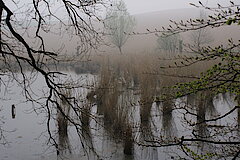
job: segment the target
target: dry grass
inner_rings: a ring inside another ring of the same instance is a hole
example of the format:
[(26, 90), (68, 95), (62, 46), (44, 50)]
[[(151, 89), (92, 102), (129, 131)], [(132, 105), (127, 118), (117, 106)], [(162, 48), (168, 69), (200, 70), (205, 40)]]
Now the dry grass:
[[(133, 140), (134, 133), (132, 128), (137, 126), (132, 126), (128, 116), (129, 108), (131, 108), (131, 104), (125, 102), (130, 100), (132, 95), (129, 95), (128, 99), (123, 99), (123, 95), (130, 90), (139, 97), (140, 115), (140, 128), (143, 128), (141, 132), (145, 135), (144, 132), (149, 129), (150, 136), (151, 132), (150, 122), (152, 105), (154, 101), (158, 102), (163, 95), (171, 97), (173, 90), (170, 86), (172, 86), (180, 82), (187, 82), (198, 76), (212, 65), (212, 63), (200, 63), (187, 67), (179, 67), (181, 68), (174, 67), (176, 60), (178, 64), (180, 60), (169, 59), (155, 54), (148, 54), (128, 55), (107, 55), (96, 60), (101, 64), (101, 70), (99, 74), (99, 81), (97, 89), (94, 92), (97, 96), (98, 113), (104, 115), (105, 127), (114, 138), (123, 140), (124, 150), (124, 154), (132, 154)], [(174, 108), (174, 100), (170, 99), (163, 102), (161, 106), (163, 126), (163, 131), (167, 136), (172, 132), (171, 128), (172, 111)], [(172, 67), (165, 67), (170, 66)]]
[[(175, 61), (178, 65), (180, 63), (180, 59), (164, 57), (164, 56), (153, 54), (141, 54), (121, 55), (118, 54), (114, 55), (108, 55), (94, 60), (101, 64), (100, 78), (98, 87), (97, 92), (99, 98), (98, 100), (99, 108), (102, 107), (105, 118), (108, 121), (113, 121), (111, 117), (118, 117), (118, 120), (126, 118), (120, 114), (122, 110), (117, 107), (118, 103), (118, 98), (121, 93), (122, 92), (129, 89), (133, 89), (136, 93), (136, 94), (140, 94), (141, 115), (141, 119), (147, 120), (150, 115), (150, 111), (152, 106), (152, 102), (160, 100), (161, 97), (165, 96), (169, 96), (174, 91), (169, 87), (181, 82), (186, 82), (191, 80), (195, 77), (199, 76), (202, 71), (204, 71), (212, 65), (212, 62), (206, 63), (207, 62), (195, 64), (188, 67), (175, 67)], [(163, 111), (171, 110), (172, 108), (167, 107)], [(165, 67), (164, 69), (161, 67)]]

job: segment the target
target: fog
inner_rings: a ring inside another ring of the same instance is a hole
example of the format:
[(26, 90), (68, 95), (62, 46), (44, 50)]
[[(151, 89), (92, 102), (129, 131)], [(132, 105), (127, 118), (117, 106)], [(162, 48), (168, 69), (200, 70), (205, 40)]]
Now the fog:
[[(156, 11), (173, 9), (186, 8), (191, 8), (194, 7), (189, 4), (191, 3), (198, 4), (199, 0), (166, 0), (168, 1), (160, 0), (147, 0), (149, 1), (143, 0), (124, 0), (127, 5), (128, 9), (131, 14), (137, 14), (141, 13), (152, 12)], [(218, 3), (222, 5), (229, 5), (229, 1), (227, 0), (209, 0), (211, 1), (205, 0), (200, 1), (204, 4), (206, 4), (209, 6), (216, 6), (217, 4)], [(238, 0), (234, 0), (232, 1), (238, 4), (240, 1)]]
[[(240, 13), (240, 0), (233, 0), (235, 5), (228, 0), (192, 0), (123, 0), (118, 4), (111, 0), (0, 0), (0, 4), (5, 3), (7, 7), (3, 8), (0, 35), (0, 54), (0, 160), (32, 160), (36, 159), (49, 160), (80, 160), (132, 160), (205, 159), (234, 159), (240, 157), (240, 94), (239, 90), (240, 86), (240, 39), (239, 35)], [(189, 3), (211, 7), (226, 6), (215, 10), (209, 8), (204, 10)], [(9, 8), (13, 14), (9, 20), (9, 11), (4, 8)], [(107, 4), (99, 8), (99, 3)], [(39, 5), (34, 7), (34, 2)], [(9, 22), (13, 28), (9, 27)]]
[[(131, 14), (137, 14), (151, 12), (165, 10), (188, 8), (192, 8), (194, 7), (189, 4), (191, 3), (195, 4), (199, 4), (199, 0), (166, 0), (168, 1), (160, 0), (147, 0), (149, 1), (143, 0), (124, 0), (130, 13)], [(206, 4), (210, 7), (217, 6), (218, 3), (224, 6), (226, 6), (230, 5), (230, 4), (228, 0), (201, 0), (202, 4)], [(18, 4), (20, 4), (22, 6), (28, 7), (30, 6), (32, 1), (30, 0), (26, 0), (24, 1), (19, 1)], [(12, 2), (14, 1), (5, 0), (5, 3), (11, 8), (16, 9), (16, 5)], [(56, 10), (59, 14), (59, 10), (61, 7), (59, 6), (59, 2), (53, 1), (50, 3), (55, 6)], [(236, 4), (240, 4), (240, 0), (231, 0)]]

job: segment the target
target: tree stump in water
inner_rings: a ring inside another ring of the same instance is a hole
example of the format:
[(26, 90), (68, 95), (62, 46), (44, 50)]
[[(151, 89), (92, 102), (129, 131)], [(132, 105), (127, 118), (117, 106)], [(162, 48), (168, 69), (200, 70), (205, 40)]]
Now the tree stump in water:
[(16, 115), (16, 109), (14, 104), (13, 104), (11, 109), (12, 115), (12, 119), (15, 119)]

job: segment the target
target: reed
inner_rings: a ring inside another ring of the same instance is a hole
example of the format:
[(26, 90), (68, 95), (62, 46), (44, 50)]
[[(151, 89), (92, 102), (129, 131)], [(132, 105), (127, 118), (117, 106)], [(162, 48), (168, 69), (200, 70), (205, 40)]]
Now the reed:
[[(104, 115), (104, 124), (107, 131), (114, 138), (123, 142), (124, 153), (129, 155), (133, 154), (134, 139), (133, 138), (136, 134), (133, 129), (135, 127), (139, 127), (131, 125), (129, 114), (131, 106), (127, 101), (132, 101), (123, 96), (130, 90), (133, 90), (133, 95), (127, 95), (131, 99), (135, 95), (137, 95), (139, 99), (139, 104), (138, 102), (140, 112), (140, 131), (144, 141), (149, 140), (153, 140), (154, 138), (151, 127), (151, 111), (153, 103), (157, 102), (159, 107), (162, 112), (162, 130), (165, 137), (171, 137), (165, 141), (174, 141), (174, 137), (178, 136), (173, 134), (175, 129), (173, 122), (173, 114), (172, 112), (175, 108), (175, 102), (173, 99), (175, 90), (171, 86), (181, 82), (187, 82), (192, 80), (212, 64), (200, 63), (187, 67), (179, 68), (170, 67), (162, 68), (162, 66), (174, 66), (176, 61), (178, 63), (182, 63), (178, 60), (167, 60), (160, 56), (155, 54), (140, 54), (136, 55), (109, 55), (102, 58), (99, 64), (101, 64), (101, 69), (99, 75), (99, 82), (97, 88), (94, 90), (92, 95), (97, 95), (96, 103), (98, 110), (98, 114)], [(210, 98), (201, 103), (193, 102), (191, 108), (195, 110), (200, 117), (205, 118), (202, 112), (204, 110), (202, 104), (206, 107), (205, 111), (209, 110), (214, 111), (214, 107), (212, 104), (212, 96), (206, 95), (205, 98)], [(187, 101), (191, 101), (189, 97)], [(165, 101), (162, 102), (163, 98)]]

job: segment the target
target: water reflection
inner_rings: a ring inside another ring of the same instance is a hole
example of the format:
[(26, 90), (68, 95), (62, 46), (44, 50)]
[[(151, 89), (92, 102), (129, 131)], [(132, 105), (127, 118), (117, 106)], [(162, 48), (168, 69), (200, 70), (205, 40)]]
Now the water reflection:
[[(71, 115), (72, 111), (69, 106), (63, 98), (61, 100), (61, 110), (64, 114), (60, 113), (59, 110), (56, 114), (56, 126), (52, 125), (52, 129), (57, 131), (58, 134), (59, 158), (75, 160), (76, 159), (94, 159), (141, 160), (170, 159), (176, 157), (187, 157), (178, 146), (160, 147), (154, 147), (176, 142), (183, 136), (190, 138), (199, 138), (209, 140), (218, 140), (233, 138), (240, 138), (236, 135), (220, 134), (223, 128), (229, 123), (239, 125), (239, 110), (233, 113), (232, 115), (221, 121), (211, 122), (204, 121), (215, 117), (220, 114), (224, 114), (226, 109), (232, 106), (232, 100), (231, 95), (214, 96), (211, 92), (203, 92), (199, 95), (193, 94), (178, 100), (172, 99), (161, 102), (160, 101), (154, 102), (155, 93), (160, 93), (158, 83), (156, 83), (153, 77), (146, 76), (142, 79), (132, 79), (131, 81), (138, 81), (138, 86), (133, 83), (127, 83), (127, 77), (126, 73), (117, 72), (117, 73), (111, 72), (103, 75), (98, 79), (99, 83), (98, 88), (84, 90), (86, 96), (79, 104), (79, 117), (74, 117), (80, 121), (79, 135), (76, 133), (74, 128), (65, 117)], [(28, 127), (36, 125), (35, 122), (30, 124), (29, 119), (33, 120), (36, 116), (34, 113), (28, 114), (22, 111), (25, 104), (19, 107), (14, 123), (11, 116), (6, 121), (7, 125), (18, 129), (10, 139), (21, 144), (15, 144), (17, 147), (8, 150), (4, 149), (0, 150), (0, 159), (16, 159), (16, 150), (22, 145), (27, 148), (29, 143), (37, 144), (35, 149), (28, 155), (20, 155), (22, 159), (33, 159), (42, 157), (34, 153), (44, 153), (45, 159), (57, 159), (54, 148), (46, 155), (45, 148), (38, 144), (44, 144), (46, 140), (30, 142), (27, 139), (38, 137), (40, 133), (47, 129), (45, 125), (31, 129), (23, 129), (23, 123), (29, 123)], [(216, 149), (216, 145), (211, 145), (199, 142), (188, 144), (193, 151), (199, 154), (205, 154), (208, 152), (212, 152), (216, 153), (226, 151), (221, 145)], [(182, 111), (179, 106), (180, 102), (185, 103), (185, 107), (191, 114)], [(11, 109), (7, 108), (8, 112), (1, 110), (1, 114), (11, 115)], [(45, 114), (39, 114), (39, 118), (44, 125)], [(191, 127), (186, 125), (186, 121), (191, 122), (197, 124)], [(63, 90), (64, 95), (73, 94)], [(9, 103), (5, 106), (11, 106), (14, 102)], [(26, 152), (23, 148), (19, 152)], [(28, 108), (33, 107), (28, 103)], [(16, 138), (20, 136), (24, 136), (23, 138)], [(224, 131), (228, 131), (226, 126)], [(182, 116), (183, 112), (186, 116)], [(46, 132), (43, 136), (47, 136)]]
[(176, 132), (176, 128), (175, 123), (174, 121), (172, 112), (174, 107), (174, 102), (171, 100), (167, 100), (169, 101), (164, 101), (162, 104), (162, 128), (163, 134), (166, 140), (171, 141), (172, 141), (177, 137)]
[(71, 149), (69, 140), (68, 135), (68, 130), (69, 122), (67, 117), (69, 117), (70, 113), (70, 105), (66, 99), (68, 97), (72, 94), (70, 90), (61, 90), (62, 95), (63, 95), (60, 100), (60, 104), (59, 108), (61, 109), (57, 110), (57, 117), (58, 135), (58, 146), (57, 155), (59, 155), (61, 157), (70, 153), (71, 153)]

